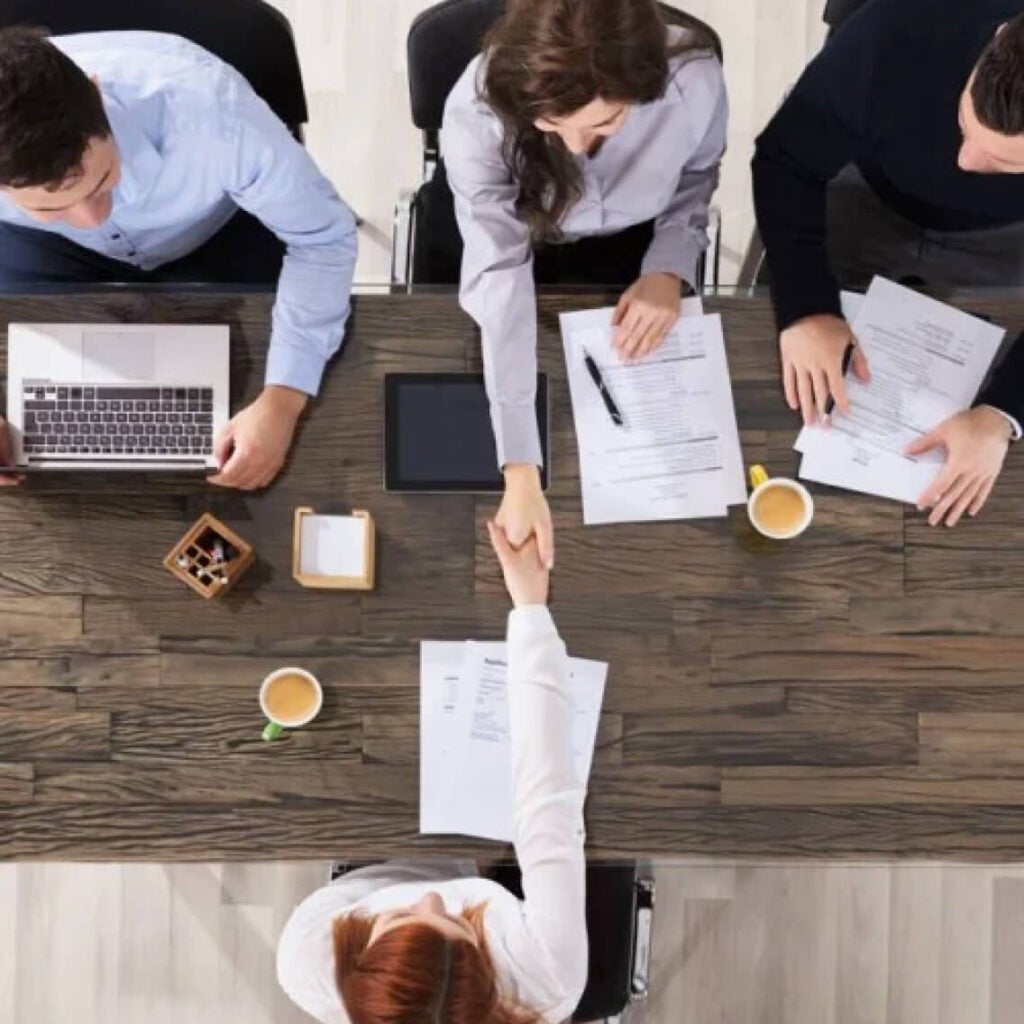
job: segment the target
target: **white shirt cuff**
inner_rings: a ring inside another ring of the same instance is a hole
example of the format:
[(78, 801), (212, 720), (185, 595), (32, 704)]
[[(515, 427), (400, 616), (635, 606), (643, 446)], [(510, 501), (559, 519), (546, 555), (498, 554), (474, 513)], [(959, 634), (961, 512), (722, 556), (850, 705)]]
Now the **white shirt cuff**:
[(508, 638), (510, 642), (538, 636), (557, 634), (557, 630), (549, 609), (547, 605), (526, 605), (514, 609), (509, 613)]
[(1020, 440), (1024, 432), (1019, 421), (1014, 417), (1003, 410), (991, 405), (985, 406), (991, 409), (1003, 417), (1011, 426), (1013, 432), (1010, 440), (1016, 442)]

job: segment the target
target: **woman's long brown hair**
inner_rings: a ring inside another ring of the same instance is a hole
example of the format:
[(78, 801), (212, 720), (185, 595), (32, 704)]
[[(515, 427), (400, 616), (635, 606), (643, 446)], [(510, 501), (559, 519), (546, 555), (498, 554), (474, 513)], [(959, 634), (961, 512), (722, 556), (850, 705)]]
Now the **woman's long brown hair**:
[(450, 940), (427, 924), (412, 922), (389, 930), (371, 944), (370, 940), (375, 918), (353, 914), (340, 917), (333, 922), (336, 985), (352, 1024), (541, 1024), (540, 1014), (505, 1002), (499, 989), (495, 969), (487, 947), (483, 920), (485, 907), (480, 905), (462, 912), (478, 938), (476, 944), (466, 940)]
[(582, 196), (581, 174), (573, 156), (556, 133), (545, 133), (534, 126), (538, 118), (563, 118), (599, 98), (614, 103), (645, 104), (663, 96), (670, 76), (670, 57), (690, 49), (711, 49), (711, 39), (695, 31), (677, 46), (669, 47), (667, 27), (655, 0), (510, 0), (505, 16), (492, 29), (482, 44), (487, 64), (481, 94), (503, 123), (505, 132), (504, 159), (519, 188), (517, 211), (528, 223), (534, 242), (558, 240), (562, 218)]

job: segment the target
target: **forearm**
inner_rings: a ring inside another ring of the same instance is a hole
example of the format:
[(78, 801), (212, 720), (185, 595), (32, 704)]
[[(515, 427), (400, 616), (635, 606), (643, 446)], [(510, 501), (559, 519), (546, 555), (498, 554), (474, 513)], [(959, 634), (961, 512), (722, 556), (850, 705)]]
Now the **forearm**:
[(1024, 424), (1024, 334), (1021, 334), (993, 374), (992, 378), (979, 395), (976, 403), (989, 405), (1007, 414), (1020, 424)]
[(509, 619), (509, 702), (510, 728), (514, 755), (515, 847), (522, 874), (528, 924), (538, 940), (559, 963), (586, 967), (584, 824), (582, 811), (586, 787), (576, 774), (572, 749), (572, 706), (569, 693), (569, 660), (546, 607), (535, 606), (514, 610)]
[(537, 313), (531, 261), (524, 265), (508, 268), (489, 268), (478, 273), (465, 274), (461, 294), (462, 306), (480, 325), (484, 373), (499, 468), (514, 464), (541, 465), (543, 461), (536, 412), (537, 346)]
[(708, 244), (707, 228), (709, 219), (709, 205), (719, 180), (718, 166), (697, 172), (684, 172), (680, 186), (669, 208), (656, 219), (653, 239), (642, 262), (641, 274), (670, 273), (692, 286), (696, 284), (698, 263)]
[(822, 314), (842, 315), (839, 286), (829, 266), (826, 230), (827, 181), (795, 165), (774, 148), (774, 143), (761, 137), (752, 163), (753, 185), (756, 216), (769, 270), (778, 328), (780, 332), (807, 316)]
[(225, 192), (241, 208), (254, 216), (283, 243), (286, 249), (278, 284), (266, 370), (266, 385), (284, 385), (311, 395), (317, 394), (326, 363), (340, 346), (350, 308), (350, 296), (358, 249), (358, 237), (354, 216), (309, 156), (268, 108), (253, 96), (239, 102), (234, 131), (220, 143)]
[[(350, 312), (350, 296), (357, 254), (357, 245), (354, 221), (337, 225), (337, 237), (322, 244), (305, 246), (290, 244), (284, 259), (272, 321), (272, 331), (264, 381), (268, 385), (282, 385), (313, 395), (318, 392), (326, 364), (340, 346)], [(343, 206), (345, 219), (352, 217)]]
[(582, 791), (583, 787), (576, 774), (570, 741), (572, 710), (569, 688), (570, 669), (568, 655), (548, 609), (540, 604), (515, 609), (509, 616), (508, 633), (509, 657), (510, 725), (515, 753), (515, 790), (517, 806), (527, 806), (569, 789)]

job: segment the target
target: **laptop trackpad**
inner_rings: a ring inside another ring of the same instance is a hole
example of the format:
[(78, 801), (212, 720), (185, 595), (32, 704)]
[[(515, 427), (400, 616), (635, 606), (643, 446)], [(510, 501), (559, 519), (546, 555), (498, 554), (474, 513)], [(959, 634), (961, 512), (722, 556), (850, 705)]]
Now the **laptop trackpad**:
[(100, 331), (85, 331), (83, 335), (83, 380), (152, 380), (155, 375), (155, 340), (153, 335), (134, 332)]

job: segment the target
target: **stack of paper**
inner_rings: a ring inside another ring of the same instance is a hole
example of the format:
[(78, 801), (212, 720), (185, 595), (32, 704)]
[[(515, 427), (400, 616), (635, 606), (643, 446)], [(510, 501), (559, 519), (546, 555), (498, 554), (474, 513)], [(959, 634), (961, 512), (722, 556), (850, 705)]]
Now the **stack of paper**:
[[(612, 308), (561, 315), (561, 327), (579, 449), (584, 523), (595, 524), (726, 516), (728, 506), (746, 503), (746, 491), (739, 439), (720, 316), (704, 316), (698, 307), (686, 310), (662, 345), (638, 364), (624, 364), (613, 345)], [(585, 363), (587, 354), (595, 361), (605, 384), (625, 423), (616, 426)]]
[[(420, 831), (426, 834), (461, 834), (507, 842), (513, 841), (512, 757), (507, 700), (507, 656), (504, 642), (421, 642)], [(584, 785), (589, 777), (608, 668), (606, 664), (572, 658), (570, 687), (575, 711), (571, 741), (580, 780)]]
[(805, 479), (914, 504), (942, 469), (946, 454), (940, 447), (915, 458), (904, 454), (907, 446), (950, 416), (971, 406), (1005, 335), (1005, 330), (882, 278), (875, 278), (866, 297), (843, 293), (844, 314), (868, 360), (872, 379), (864, 384), (850, 372), (845, 379), (851, 407), (847, 415), (834, 411), (830, 427), (803, 428), (794, 447), (803, 454), (799, 476)]
[(310, 575), (359, 577), (366, 573), (366, 533), (369, 526), (368, 520), (360, 517), (328, 515), (307, 515), (302, 517), (300, 540), (300, 572)]

